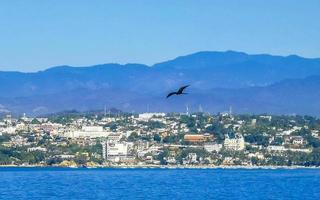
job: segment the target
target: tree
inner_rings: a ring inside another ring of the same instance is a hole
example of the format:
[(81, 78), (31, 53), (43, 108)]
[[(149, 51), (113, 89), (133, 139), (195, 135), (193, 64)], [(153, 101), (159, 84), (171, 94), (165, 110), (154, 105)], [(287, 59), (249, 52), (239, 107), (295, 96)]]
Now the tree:
[(303, 128), (300, 130), (292, 133), (291, 135), (303, 136), (304, 137), (310, 135), (311, 135), (311, 134), (310, 130)]
[(115, 131), (117, 128), (117, 124), (115, 123), (111, 123), (110, 126), (110, 130)]
[(139, 137), (139, 136), (136, 132), (132, 132), (128, 138), (128, 141), (132, 142), (137, 140)]
[(186, 148), (182, 150), (177, 154), (176, 159), (178, 162), (182, 164), (183, 159), (187, 157), (189, 154), (190, 153), (196, 153), (199, 159), (199, 157), (200, 157), (204, 158), (209, 156), (210, 154), (210, 153), (203, 149), (199, 148)]
[(165, 143), (172, 143), (170, 144), (174, 143), (178, 143), (180, 140), (180, 139), (178, 135), (172, 135), (174, 134), (167, 136), (163, 139), (164, 144)]
[(309, 134), (306, 138), (307, 141), (309, 145), (313, 147), (314, 148), (319, 148), (320, 146), (320, 140), (310, 135)]
[(142, 123), (147, 126), (148, 126), (149, 129), (164, 128), (165, 126), (166, 125), (161, 122), (157, 121), (150, 121)]
[(85, 165), (87, 162), (87, 157), (85, 155), (81, 154), (79, 155), (77, 155), (74, 159), (75, 162), (79, 165)]
[(284, 141), (282, 137), (274, 137), (276, 138), (272, 141), (271, 145), (282, 145)]
[(62, 158), (58, 157), (53, 157), (47, 160), (47, 165), (51, 165), (49, 166), (61, 163), (63, 160)]
[(160, 164), (162, 165), (166, 165), (167, 163), (166, 159), (164, 159), (170, 155), (170, 152), (168, 148), (163, 148), (162, 152), (159, 153), (157, 157), (158, 160), (160, 160)]
[(224, 140), (224, 135), (228, 133), (228, 130), (226, 129), (224, 129), (223, 125), (218, 122), (214, 122), (212, 125), (207, 127), (205, 131), (208, 133), (213, 134), (215, 138), (218, 143), (222, 143)]
[(254, 133), (246, 136), (245, 137), (245, 141), (251, 143), (259, 145), (267, 146), (269, 143), (269, 138), (260, 134)]
[(38, 163), (45, 160), (46, 157), (44, 152), (40, 151), (36, 151), (32, 152), (32, 153), (34, 157), (34, 163)]
[(6, 165), (11, 164), (11, 160), (8, 155), (6, 155), (0, 152), (0, 165)]
[(10, 141), (10, 136), (7, 134), (2, 134), (4, 135), (0, 135), (0, 143)]
[(155, 134), (153, 138), (155, 140), (153, 141), (161, 142), (161, 136), (159, 134)]
[(31, 124), (40, 124), (40, 123), (35, 117), (31, 122)]

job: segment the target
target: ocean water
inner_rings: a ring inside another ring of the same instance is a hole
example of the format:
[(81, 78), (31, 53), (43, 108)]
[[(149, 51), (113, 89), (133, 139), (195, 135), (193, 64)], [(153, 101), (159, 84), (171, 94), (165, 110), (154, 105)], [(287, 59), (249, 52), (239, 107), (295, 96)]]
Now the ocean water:
[(279, 169), (275, 170), (267, 169), (254, 169), (250, 170), (242, 169), (76, 169), (54, 168), (0, 168), (0, 199), (109, 199), (218, 199), (238, 199), (242, 200), (253, 199), (320, 199), (320, 169)]

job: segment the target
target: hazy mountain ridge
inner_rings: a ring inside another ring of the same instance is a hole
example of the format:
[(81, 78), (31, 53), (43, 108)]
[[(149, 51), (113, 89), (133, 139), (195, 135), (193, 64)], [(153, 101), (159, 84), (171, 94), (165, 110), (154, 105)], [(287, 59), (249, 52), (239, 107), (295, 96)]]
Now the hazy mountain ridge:
[[(320, 59), (308, 59), (297, 56), (273, 56), (264, 54), (258, 55), (250, 55), (240, 52), (228, 51), (226, 52), (201, 52), (181, 57), (151, 66), (139, 64), (105, 64), (88, 67), (80, 67), (60, 66), (33, 73), (7, 72), (0, 72), (0, 104), (5, 108), (14, 112), (43, 113), (74, 109), (82, 110), (99, 109), (103, 106), (114, 107), (127, 111), (133, 111), (140, 112), (147, 111), (147, 105), (155, 111), (179, 111), (184, 110), (187, 104), (196, 109), (200, 104), (203, 109), (212, 112), (224, 111), (232, 104), (240, 112), (267, 112), (288, 114), (293, 113), (320, 114), (319, 105), (316, 101), (320, 96), (316, 90), (320, 85)], [(192, 84), (188, 90), (192, 94), (181, 98), (165, 99), (165, 94), (183, 84)]]

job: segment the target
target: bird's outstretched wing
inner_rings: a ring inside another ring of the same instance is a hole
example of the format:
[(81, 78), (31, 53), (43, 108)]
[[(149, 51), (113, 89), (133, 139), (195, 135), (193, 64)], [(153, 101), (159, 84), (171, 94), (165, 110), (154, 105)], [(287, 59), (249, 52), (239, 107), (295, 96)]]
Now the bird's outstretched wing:
[(166, 98), (170, 98), (169, 97), (176, 94), (176, 92), (172, 92), (168, 94)]
[(184, 89), (190, 86), (191, 85), (188, 85), (181, 87), (178, 91), (177, 93), (182, 93)]

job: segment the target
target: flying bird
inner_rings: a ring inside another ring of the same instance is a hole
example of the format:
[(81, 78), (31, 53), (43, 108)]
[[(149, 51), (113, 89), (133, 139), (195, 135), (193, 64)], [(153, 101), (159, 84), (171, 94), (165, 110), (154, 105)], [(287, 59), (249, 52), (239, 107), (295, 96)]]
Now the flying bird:
[(180, 87), (178, 91), (169, 93), (167, 96), (167, 98), (168, 98), (173, 95), (177, 95), (186, 94), (188, 93), (183, 93), (183, 92), (186, 88), (190, 86), (191, 85), (186, 85), (182, 87)]

